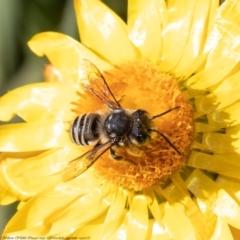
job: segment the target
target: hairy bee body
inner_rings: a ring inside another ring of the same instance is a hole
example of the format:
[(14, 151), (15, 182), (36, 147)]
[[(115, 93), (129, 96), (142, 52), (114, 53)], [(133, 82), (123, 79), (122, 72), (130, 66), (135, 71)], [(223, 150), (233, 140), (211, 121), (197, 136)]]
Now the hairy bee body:
[(99, 132), (98, 127), (100, 119), (100, 115), (96, 113), (87, 113), (79, 116), (73, 121), (72, 126), (70, 130), (70, 135), (72, 139), (72, 141), (79, 145), (85, 146), (86, 145), (92, 145), (99, 137)]
[[(75, 118), (70, 129), (70, 135), (74, 143), (81, 146), (92, 145), (94, 144), (93, 148), (88, 151), (79, 157), (69, 162), (63, 174), (63, 180), (66, 181), (76, 177), (84, 172), (107, 151), (109, 150), (113, 159), (118, 160), (123, 160), (123, 156), (118, 156), (115, 151), (116, 147), (123, 147), (135, 149), (148, 144), (151, 140), (151, 133), (154, 132), (163, 137), (180, 156), (181, 154), (179, 151), (164, 134), (152, 127), (152, 119), (153, 120), (181, 107), (179, 106), (173, 107), (162, 113), (151, 117), (147, 111), (141, 109), (133, 110), (124, 109), (116, 99), (110, 89), (104, 77), (94, 64), (87, 60), (83, 59), (81, 63), (82, 70), (85, 71), (88, 78), (88, 84), (85, 85), (85, 90), (91, 94), (108, 107), (108, 112), (106, 113), (99, 112), (91, 113), (85, 113)], [(134, 164), (131, 160), (127, 160)]]
[(147, 130), (150, 128), (150, 120), (149, 115), (146, 111), (142, 110), (131, 111), (124, 109), (116, 109), (111, 111), (107, 115), (98, 113), (87, 113), (79, 116), (73, 121), (72, 126), (70, 130), (70, 134), (72, 139), (76, 144), (84, 146), (87, 145), (92, 145), (97, 139), (102, 143), (109, 141), (113, 143), (118, 146), (125, 146), (131, 144), (138, 145), (143, 145), (148, 142), (149, 142), (150, 136)]

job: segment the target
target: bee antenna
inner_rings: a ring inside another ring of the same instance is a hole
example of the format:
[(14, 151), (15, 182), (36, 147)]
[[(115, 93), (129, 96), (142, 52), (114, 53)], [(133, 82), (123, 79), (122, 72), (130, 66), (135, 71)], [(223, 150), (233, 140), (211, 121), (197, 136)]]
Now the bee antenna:
[(180, 108), (182, 106), (178, 106), (173, 108), (172, 108), (160, 114), (154, 116), (149, 120), (152, 120), (159, 117), (164, 115), (172, 111)]
[(176, 152), (181, 156), (182, 156), (181, 152), (176, 148), (164, 134), (159, 131), (155, 129), (148, 129), (149, 132), (156, 132), (157, 133), (165, 139), (173, 149), (175, 149)]

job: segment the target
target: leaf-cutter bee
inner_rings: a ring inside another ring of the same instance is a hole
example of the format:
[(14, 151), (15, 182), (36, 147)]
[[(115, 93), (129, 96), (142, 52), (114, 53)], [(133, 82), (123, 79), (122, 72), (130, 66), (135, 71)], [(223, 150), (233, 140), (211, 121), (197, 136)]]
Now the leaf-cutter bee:
[(93, 63), (85, 59), (83, 59), (81, 63), (81, 67), (87, 74), (88, 78), (88, 82), (85, 86), (85, 91), (97, 97), (102, 103), (107, 105), (109, 112), (105, 113), (93, 112), (95, 113), (86, 113), (79, 116), (73, 121), (70, 131), (70, 135), (73, 142), (81, 146), (94, 145), (92, 149), (88, 151), (79, 157), (69, 162), (63, 173), (62, 177), (65, 182), (78, 176), (84, 172), (100, 158), (106, 151), (110, 150), (110, 153), (113, 159), (118, 160), (123, 160), (123, 157), (116, 154), (115, 149), (119, 147), (140, 147), (148, 144), (151, 140), (151, 133), (154, 132), (158, 134), (181, 156), (180, 152), (163, 133), (153, 128), (153, 120), (181, 107), (180, 105), (167, 110), (164, 112), (154, 116), (150, 116), (146, 110), (140, 109), (134, 110), (124, 109), (116, 99), (108, 85), (103, 75)]

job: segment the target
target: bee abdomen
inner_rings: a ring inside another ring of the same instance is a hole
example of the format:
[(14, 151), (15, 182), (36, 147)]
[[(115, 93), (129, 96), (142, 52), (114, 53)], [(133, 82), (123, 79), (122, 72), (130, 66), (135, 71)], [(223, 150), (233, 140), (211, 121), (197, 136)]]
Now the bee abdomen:
[(73, 122), (72, 126), (70, 130), (70, 134), (73, 141), (74, 142), (79, 145), (85, 146), (86, 145), (90, 145), (96, 140), (99, 138), (98, 126), (99, 118), (100, 120), (100, 115), (95, 113), (87, 113), (77, 117)]

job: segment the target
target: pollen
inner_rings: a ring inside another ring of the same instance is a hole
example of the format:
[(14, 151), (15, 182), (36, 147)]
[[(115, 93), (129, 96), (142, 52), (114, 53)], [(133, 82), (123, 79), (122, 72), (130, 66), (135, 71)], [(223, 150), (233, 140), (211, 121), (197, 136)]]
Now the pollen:
[(102, 156), (94, 165), (97, 176), (120, 186), (136, 191), (140, 191), (145, 188), (164, 182), (168, 178), (175, 172), (185, 165), (185, 164), (193, 138), (194, 133), (192, 108), (183, 91), (180, 89), (178, 81), (174, 76), (161, 72), (157, 64), (153, 64), (147, 61), (140, 61), (142, 62), (127, 63), (115, 66), (110, 70), (103, 73), (110, 88), (121, 105), (124, 109), (135, 110), (142, 109), (148, 112), (150, 116), (155, 116), (165, 112), (170, 109), (175, 109), (152, 120), (152, 128), (157, 131), (150, 133), (151, 139), (149, 143), (140, 147), (133, 144), (128, 147), (120, 147), (116, 149), (116, 154), (124, 157), (124, 160), (118, 161), (114, 159), (107, 153)]

